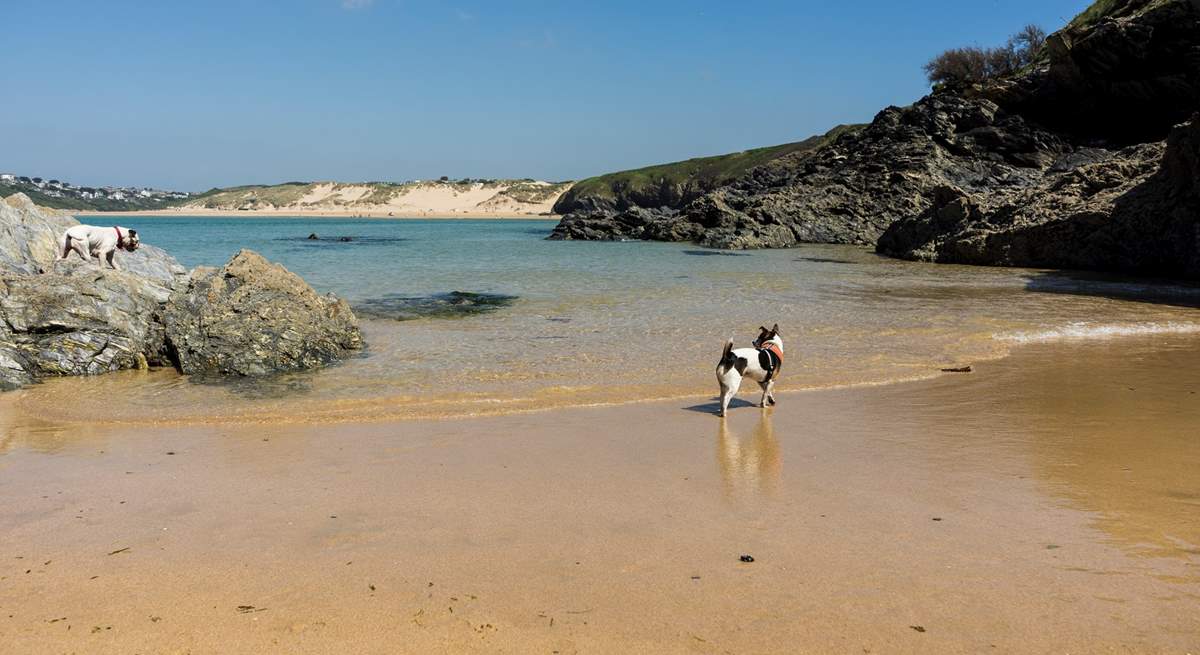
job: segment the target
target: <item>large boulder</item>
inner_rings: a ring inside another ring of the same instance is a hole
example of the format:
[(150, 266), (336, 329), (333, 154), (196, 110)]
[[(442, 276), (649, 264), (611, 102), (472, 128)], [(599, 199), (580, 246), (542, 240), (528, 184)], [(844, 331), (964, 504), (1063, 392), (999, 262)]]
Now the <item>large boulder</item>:
[(28, 274), (36, 274), (51, 267), (56, 256), (57, 239), (64, 231), (79, 223), (65, 212), (38, 207), (24, 193), (17, 193), (0, 200), (0, 272)]
[(7, 390), (50, 376), (99, 374), (124, 369), (166, 364), (163, 328), (157, 319), (166, 298), (166, 290), (155, 282), (130, 273), (95, 269), (88, 274), (0, 275), (0, 370), (0, 389)]
[(362, 345), (355, 318), (345, 303), (330, 296), (320, 296), (295, 275), (249, 251), (243, 251), (221, 270), (199, 269), (191, 275), (165, 251), (145, 244), (135, 252), (120, 251), (116, 256), (120, 271), (72, 256), (57, 262), (58, 239), (64, 230), (79, 223), (68, 214), (34, 205), (24, 194), (16, 194), (0, 201), (0, 390), (9, 390), (50, 376), (98, 374), (128, 368), (177, 364), (182, 372), (254, 375), (307, 368), (331, 362)]
[(297, 275), (249, 250), (242, 250), (220, 269), (197, 268), (171, 297), (164, 313), (167, 347), (171, 358), (182, 372), (190, 374), (217, 374), (250, 376), (315, 367), (334, 362), (363, 346), (356, 318), (346, 302), (332, 295), (320, 296)]
[(74, 255), (62, 262), (57, 261), (58, 240), (64, 230), (79, 223), (67, 213), (34, 205), (24, 194), (15, 194), (0, 201), (0, 389), (11, 389), (47, 376), (95, 374), (149, 365), (166, 364), (163, 331), (159, 317), (175, 283), (184, 277), (187, 271), (163, 250), (146, 245), (133, 254), (123, 251), (116, 255), (124, 271), (113, 271), (94, 262), (84, 262)]

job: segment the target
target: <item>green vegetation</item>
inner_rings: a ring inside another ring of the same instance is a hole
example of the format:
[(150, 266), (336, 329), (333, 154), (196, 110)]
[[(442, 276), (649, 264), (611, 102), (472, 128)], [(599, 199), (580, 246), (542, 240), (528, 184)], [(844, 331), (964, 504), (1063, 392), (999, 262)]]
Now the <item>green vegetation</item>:
[(1106, 18), (1115, 18), (1128, 17), (1166, 4), (1174, 0), (1097, 0), (1077, 16), (1067, 25), (1067, 29), (1084, 28), (1095, 24)]
[(17, 193), (25, 193), (36, 205), (57, 209), (91, 211), (131, 211), (161, 209), (184, 201), (159, 198), (146, 198), (138, 196), (127, 196), (122, 200), (104, 197), (86, 198), (71, 194), (51, 195), (34, 185), (17, 181), (12, 183), (0, 183), (0, 197), (5, 197)]
[(566, 206), (581, 198), (592, 197), (615, 199), (620, 196), (654, 195), (655, 190), (669, 186), (681, 189), (684, 202), (694, 195), (730, 182), (752, 168), (793, 153), (810, 151), (833, 141), (840, 135), (860, 129), (862, 125), (840, 125), (823, 135), (811, 137), (803, 141), (748, 150), (736, 153), (691, 159), (683, 161), (612, 173), (585, 179), (575, 184), (559, 201), (559, 205)]
[(278, 206), (297, 202), (316, 184), (304, 182), (289, 182), (277, 185), (248, 185), (225, 188), (216, 188), (189, 198), (185, 204), (207, 208), (236, 208), (244, 206), (250, 207), (261, 204)]
[(934, 57), (923, 67), (928, 79), (933, 85), (977, 83), (1010, 76), (1034, 62), (1043, 49), (1047, 36), (1044, 30), (1038, 26), (1030, 24), (1009, 39), (1005, 45), (991, 48), (966, 47), (947, 50)]
[(509, 197), (518, 202), (535, 204), (545, 202), (555, 197), (571, 186), (572, 182), (544, 183), (522, 180), (514, 183), (499, 194)]

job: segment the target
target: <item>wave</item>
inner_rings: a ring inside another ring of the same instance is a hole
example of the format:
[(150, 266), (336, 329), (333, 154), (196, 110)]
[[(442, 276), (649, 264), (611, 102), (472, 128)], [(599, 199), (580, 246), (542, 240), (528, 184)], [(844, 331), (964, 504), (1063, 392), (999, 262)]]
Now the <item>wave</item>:
[(1194, 323), (1169, 322), (1163, 323), (1146, 322), (1129, 324), (1099, 324), (1078, 322), (1068, 324), (1062, 327), (1036, 331), (1025, 331), (996, 335), (997, 339), (1021, 344), (1050, 342), (1064, 340), (1109, 339), (1122, 337), (1167, 334), (1191, 334), (1200, 333), (1200, 324)]

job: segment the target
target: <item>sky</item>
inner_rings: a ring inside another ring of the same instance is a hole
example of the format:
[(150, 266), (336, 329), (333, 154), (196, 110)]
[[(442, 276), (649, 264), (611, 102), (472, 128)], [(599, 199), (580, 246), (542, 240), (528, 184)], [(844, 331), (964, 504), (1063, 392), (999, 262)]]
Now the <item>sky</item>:
[(303, 180), (394, 181), (440, 177), (572, 179), (658, 163), (801, 140), (842, 123), (868, 122), (884, 106), (909, 104), (929, 91), (921, 67), (932, 55), (952, 46), (998, 44), (1028, 22), (1054, 31), (1089, 4), (1089, 0), (989, 0), (732, 2), (627, 0), (596, 2), (417, 2), (410, 0), (338, 0), (161, 2), (0, 0), (0, 90), (0, 171), (62, 180), (85, 185), (127, 185), (196, 191), (218, 186)]

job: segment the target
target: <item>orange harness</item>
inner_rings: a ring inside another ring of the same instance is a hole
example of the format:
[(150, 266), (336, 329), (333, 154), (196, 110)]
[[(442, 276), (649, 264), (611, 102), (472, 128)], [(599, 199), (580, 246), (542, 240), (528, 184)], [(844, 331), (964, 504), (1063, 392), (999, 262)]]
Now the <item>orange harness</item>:
[(781, 365), (783, 358), (783, 353), (779, 346), (775, 343), (771, 342), (762, 347), (759, 348), (759, 350), (767, 350), (774, 354), (778, 360)]

